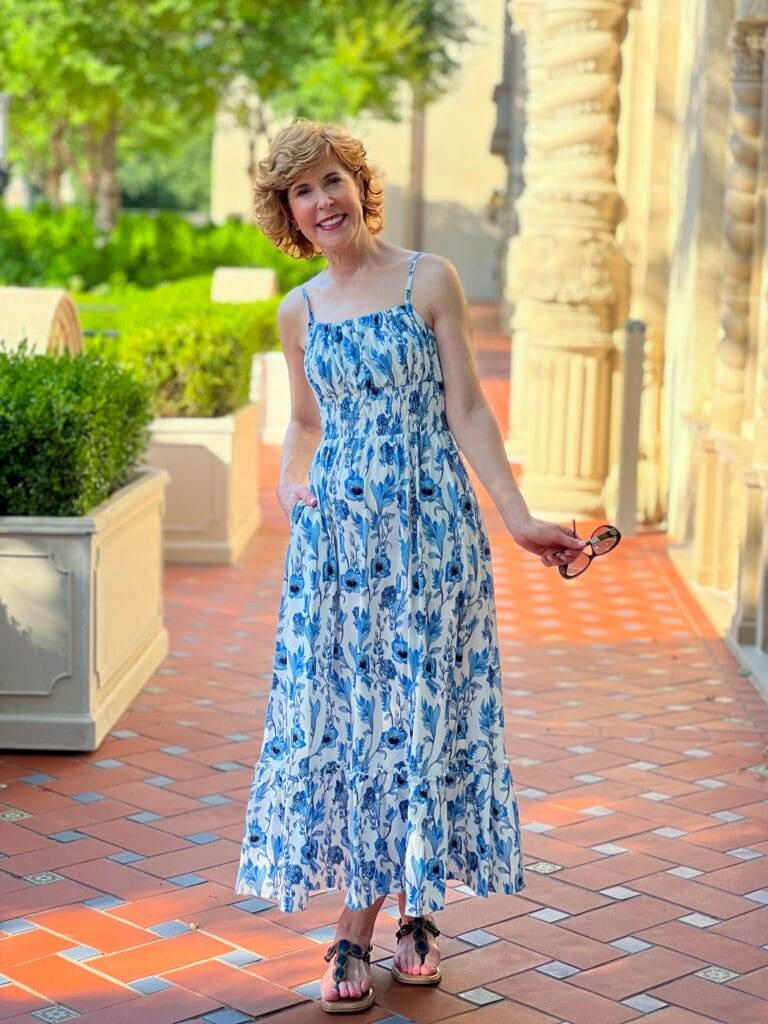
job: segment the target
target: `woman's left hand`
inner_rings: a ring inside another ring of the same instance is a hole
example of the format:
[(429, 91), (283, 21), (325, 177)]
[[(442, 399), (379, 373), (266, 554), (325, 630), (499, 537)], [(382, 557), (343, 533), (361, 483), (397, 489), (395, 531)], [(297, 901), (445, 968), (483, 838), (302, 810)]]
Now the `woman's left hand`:
[(533, 517), (529, 517), (510, 531), (515, 542), (524, 549), (540, 557), (544, 565), (551, 566), (566, 564), (574, 560), (587, 542), (575, 536), (573, 530), (563, 528), (556, 524), (549, 523)]

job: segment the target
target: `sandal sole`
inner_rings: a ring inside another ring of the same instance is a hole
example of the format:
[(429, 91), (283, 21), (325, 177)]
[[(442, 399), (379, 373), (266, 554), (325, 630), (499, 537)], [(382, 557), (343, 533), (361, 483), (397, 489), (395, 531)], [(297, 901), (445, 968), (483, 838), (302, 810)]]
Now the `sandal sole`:
[(349, 1013), (358, 1012), (371, 1006), (375, 1000), (375, 994), (372, 988), (369, 988), (365, 995), (357, 999), (353, 1000), (348, 997), (342, 997), (337, 1001), (331, 1002), (321, 999), (321, 1008), (328, 1013)]
[(401, 973), (398, 968), (393, 965), (391, 972), (393, 977), (398, 981), (404, 984), (417, 985), (432, 985), (437, 984), (441, 979), (443, 973), (439, 965), (437, 971), (431, 974), (423, 975), (413, 975)]

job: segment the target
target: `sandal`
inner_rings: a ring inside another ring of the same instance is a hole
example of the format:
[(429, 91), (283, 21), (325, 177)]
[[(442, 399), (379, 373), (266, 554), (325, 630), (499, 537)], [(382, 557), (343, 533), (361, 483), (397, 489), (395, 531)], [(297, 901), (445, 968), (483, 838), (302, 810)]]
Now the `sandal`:
[[(348, 960), (349, 956), (353, 956), (366, 962), (370, 965), (370, 952), (373, 947), (371, 943), (366, 948), (343, 937), (334, 942), (326, 951), (324, 959), (329, 962), (335, 957), (336, 961), (333, 977), (337, 987), (346, 977)], [(342, 997), (336, 1001), (331, 1002), (321, 999), (321, 1008), (329, 1013), (348, 1013), (360, 1011), (372, 1005), (375, 999), (373, 988), (369, 981), (369, 989), (358, 998)]]
[[(442, 933), (433, 922), (422, 916), (417, 916), (411, 921), (403, 923), (402, 918), (398, 918), (399, 927), (395, 935), (398, 940), (412, 932), (414, 933), (415, 947), (416, 952), (421, 955), (421, 963), (424, 964), (429, 947), (426, 931), (430, 932), (436, 937)], [(405, 984), (430, 985), (438, 983), (442, 977), (441, 964), (437, 965), (436, 971), (430, 974), (413, 975), (401, 972), (393, 963), (392, 974), (395, 979)]]

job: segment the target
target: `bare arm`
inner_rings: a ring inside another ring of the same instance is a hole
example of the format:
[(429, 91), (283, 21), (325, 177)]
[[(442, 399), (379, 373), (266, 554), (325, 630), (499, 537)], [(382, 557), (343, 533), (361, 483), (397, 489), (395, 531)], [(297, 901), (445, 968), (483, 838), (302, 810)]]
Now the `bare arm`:
[(294, 289), (286, 295), (278, 309), (277, 318), (281, 345), (288, 366), (291, 406), (291, 417), (283, 442), (277, 492), (279, 501), (285, 512), (290, 513), (291, 508), (299, 498), (309, 504), (316, 504), (317, 500), (307, 483), (309, 466), (318, 446), (321, 435), (320, 413), (315, 397), (304, 372), (304, 351), (301, 345), (301, 339), (306, 329), (306, 312), (300, 289)]
[(445, 390), (446, 414), (451, 432), (493, 500), (514, 540), (525, 549), (541, 556), (546, 565), (560, 564), (547, 553), (549, 548), (572, 548), (576, 554), (583, 544), (556, 525), (541, 521), (532, 516), (513, 476), (497, 421), (483, 393), (479, 379), (468, 304), (458, 273), (450, 260), (431, 254), (420, 262), (425, 264), (419, 284), (419, 292), (428, 302), (436, 336)]

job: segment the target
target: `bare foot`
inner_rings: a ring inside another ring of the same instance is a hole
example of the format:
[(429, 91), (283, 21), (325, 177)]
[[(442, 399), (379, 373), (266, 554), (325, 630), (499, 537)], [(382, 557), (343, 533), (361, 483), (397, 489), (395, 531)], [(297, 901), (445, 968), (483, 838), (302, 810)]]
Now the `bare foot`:
[[(416, 952), (414, 932), (413, 931), (399, 939), (394, 955), (393, 961), (398, 970), (404, 974), (427, 975), (436, 973), (439, 965), (441, 956), (438, 944), (438, 939), (428, 930), (424, 929), (429, 949), (422, 964), (422, 955)], [(401, 913), (402, 923), (412, 921), (413, 917)], [(426, 919), (434, 923), (432, 915), (423, 915)]]
[[(334, 1002), (340, 999), (358, 999), (365, 995), (370, 987), (370, 968), (367, 962), (348, 954), (345, 979), (337, 984), (333, 975), (337, 965), (336, 956), (331, 960), (320, 982), (321, 992), (322, 997), (328, 1002)], [(352, 935), (345, 935), (351, 942), (356, 943), (366, 949), (370, 941), (370, 935), (366, 938)]]

